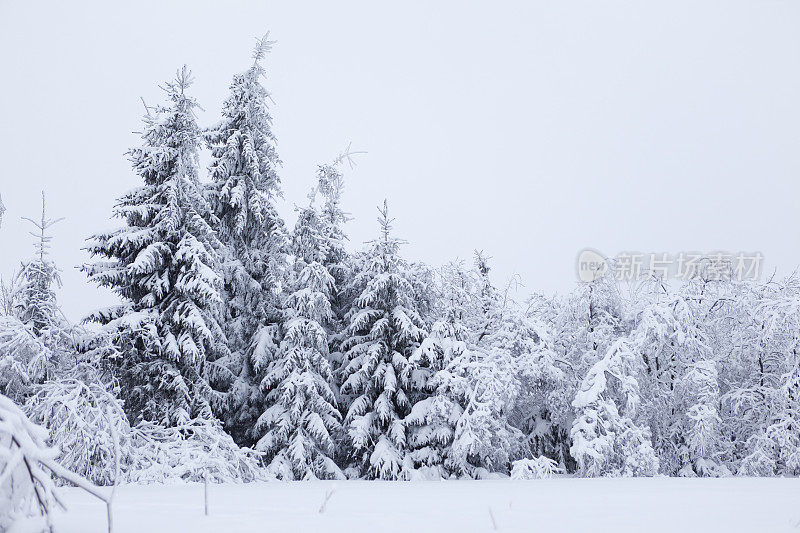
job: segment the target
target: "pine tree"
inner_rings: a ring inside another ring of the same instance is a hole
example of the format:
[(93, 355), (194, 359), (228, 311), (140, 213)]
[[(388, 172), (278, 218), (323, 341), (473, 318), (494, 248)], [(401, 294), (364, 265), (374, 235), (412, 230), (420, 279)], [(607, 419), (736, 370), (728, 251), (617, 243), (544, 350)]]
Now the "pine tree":
[(66, 359), (66, 355), (71, 346), (70, 327), (63, 315), (56, 299), (55, 289), (61, 285), (60, 272), (48, 254), (52, 237), (47, 231), (61, 219), (47, 218), (45, 207), (45, 196), (42, 192), (42, 212), (39, 221), (24, 217), (39, 230), (30, 234), (35, 238), (35, 257), (23, 263), (8, 287), (4, 286), (4, 305), (5, 315), (0, 316), (0, 392), (20, 402), (32, 393), (32, 386), (52, 378)]
[[(319, 165), (317, 169), (315, 191), (311, 194), (318, 195), (323, 199), (319, 214), (320, 232), (323, 238), (321, 260), (334, 282), (329, 300), (331, 307), (331, 316), (325, 324), (328, 335), (328, 358), (334, 371), (332, 382), (333, 390), (340, 408), (347, 408), (341, 396), (343, 351), (342, 344), (346, 339), (347, 317), (363, 287), (358, 287), (351, 282), (361, 267), (360, 254), (350, 255), (344, 246), (348, 238), (344, 230), (344, 224), (351, 219), (341, 206), (344, 184), (342, 168), (346, 161), (352, 170), (354, 163), (351, 157), (362, 152), (352, 152), (349, 147), (330, 163)], [(347, 436), (342, 428), (336, 437), (336, 457), (338, 462), (346, 462), (348, 449)]]
[(392, 236), (387, 205), (385, 201), (380, 213), (381, 237), (374, 241), (366, 257), (366, 267), (353, 281), (355, 285), (364, 287), (350, 316), (345, 344), (342, 393), (350, 400), (345, 422), (353, 451), (353, 465), (360, 475), (371, 478), (398, 479), (409, 465), (406, 457), (408, 448), (404, 418), (410, 411), (417, 392), (405, 377), (413, 374), (413, 365), (408, 360), (425, 336), (422, 320), (416, 309), (415, 296), (407, 265), (399, 254), (400, 241)]
[(42, 191), (42, 211), (40, 220), (23, 217), (36, 227), (38, 232), (30, 234), (37, 239), (35, 243), (35, 258), (22, 265), (20, 276), (22, 285), (17, 314), (22, 322), (31, 328), (32, 332), (38, 337), (50, 337), (57, 336), (59, 329), (64, 326), (65, 321), (56, 300), (55, 289), (61, 286), (60, 272), (48, 255), (48, 251), (53, 237), (47, 233), (49, 229), (64, 218), (55, 219), (47, 218), (45, 206), (45, 195)]
[(471, 333), (462, 322), (475, 298), (476, 280), (471, 271), (466, 271), (459, 263), (452, 263), (445, 266), (439, 273), (438, 301), (442, 307), (441, 317), (434, 323), (429, 334), (414, 352), (409, 360), (413, 372), (410, 377), (415, 389), (424, 390), (429, 396), (415, 403), (405, 421), (408, 428), (408, 443), (411, 450), (410, 457), (415, 468), (433, 469), (436, 476), (446, 478), (453, 476), (460, 477), (469, 474), (452, 451), (457, 425), (464, 413), (471, 387), (468, 373), (473, 354), (468, 347)]
[(347, 238), (343, 226), (350, 218), (347, 213), (343, 211), (341, 204), (344, 188), (344, 184), (341, 166), (345, 161), (349, 161), (352, 168), (352, 156), (360, 152), (351, 152), (349, 148), (342, 153), (331, 163), (320, 165), (317, 170), (317, 185), (316, 190), (323, 198), (320, 216), (321, 233), (325, 241), (324, 253), (321, 261), (326, 267), (334, 278), (339, 294), (334, 295), (337, 299), (333, 310), (340, 321), (343, 317), (345, 303), (337, 300), (346, 284), (348, 273), (346, 262), (348, 255), (344, 245)]
[(256, 422), (255, 433), (260, 436), (255, 448), (266, 453), (272, 471), (280, 478), (287, 479), (344, 478), (343, 474), (333, 460), (336, 446), (336, 438), (341, 429), (340, 414), (337, 409), (335, 396), (331, 387), (332, 374), (328, 350), (329, 333), (326, 327), (333, 318), (331, 299), (335, 289), (335, 280), (322, 263), (329, 254), (328, 243), (320, 217), (312, 204), (301, 211), (293, 234), (294, 272), (291, 295), (287, 298), (282, 339), (280, 346), (274, 358), (268, 363), (262, 385), (269, 406)]
[(0, 394), (6, 395), (16, 402), (23, 403), (32, 392), (32, 385), (44, 382), (53, 374), (53, 353), (31, 330), (16, 317), (12, 315), (0, 314)]
[(345, 246), (347, 239), (343, 226), (350, 218), (341, 206), (344, 185), (341, 167), (346, 160), (352, 166), (352, 155), (359, 153), (350, 151), (349, 147), (331, 163), (320, 165), (317, 170), (317, 182), (316, 191), (324, 198), (319, 216), (321, 234), (324, 240), (321, 262), (333, 278), (335, 286), (330, 298), (332, 314), (329, 324), (331, 359), (341, 363), (341, 353), (340, 346), (342, 339), (341, 334), (346, 326), (345, 316), (352, 307), (354, 298), (348, 291), (348, 283), (353, 275), (352, 262)]
[(215, 216), (219, 221), (217, 228), (223, 247), (223, 322), (231, 353), (230, 357), (217, 362), (216, 385), (230, 392), (223, 415), (227, 428), (238, 442), (251, 444), (253, 424), (263, 410), (263, 401), (258, 384), (266, 364), (277, 348), (281, 311), (280, 294), (283, 282), (287, 251), (287, 238), (284, 223), (275, 208), (274, 201), (281, 196), (280, 181), (277, 170), (280, 165), (268, 102), (270, 95), (260, 81), (266, 74), (261, 62), (273, 44), (266, 36), (258, 41), (254, 53), (252, 66), (245, 72), (234, 76), (230, 88), (230, 94), (223, 104), (221, 121), (206, 133), (206, 139), (211, 149), (212, 161), (209, 168), (211, 182), (208, 192)]
[(114, 291), (125, 303), (120, 307), (95, 314), (93, 318), (107, 324), (108, 329), (115, 330), (117, 345), (122, 354), (115, 362), (125, 406), (133, 421), (142, 418), (169, 424), (183, 423), (196, 416), (211, 417), (212, 392), (208, 383), (208, 362), (218, 358), (225, 345), (225, 338), (217, 320), (220, 278), (214, 271), (216, 238), (209, 224), (213, 217), (198, 184), (198, 150), (201, 132), (194, 115), (197, 102), (185, 92), (192, 83), (190, 71), (185, 66), (173, 81), (163, 86), (169, 104), (147, 109), (141, 147), (130, 149), (129, 156), (134, 171), (145, 183), (118, 199), (114, 215), (124, 219), (126, 226), (113, 232), (94, 236), (88, 249), (93, 254), (107, 259), (84, 267), (91, 280)]

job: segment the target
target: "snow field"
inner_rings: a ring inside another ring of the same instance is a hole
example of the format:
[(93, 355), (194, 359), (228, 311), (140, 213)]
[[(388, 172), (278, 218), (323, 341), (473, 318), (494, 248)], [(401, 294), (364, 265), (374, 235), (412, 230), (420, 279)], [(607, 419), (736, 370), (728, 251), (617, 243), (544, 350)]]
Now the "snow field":
[[(528, 481), (502, 480), (480, 481), (410, 482), (355, 481), (337, 482), (284, 482), (213, 485), (209, 487), (210, 516), (203, 516), (203, 485), (120, 486), (114, 508), (115, 533), (236, 532), (473, 532), (490, 531), (571, 532), (702, 532), (787, 532), (800, 530), (800, 480), (789, 478), (741, 478), (699, 479), (663, 478), (606, 478), (584, 479), (564, 478)], [(70, 512), (57, 516), (56, 525), (60, 533), (98, 533), (106, 531), (105, 507), (89, 495), (71, 488), (61, 490)], [(327, 493), (333, 490), (323, 513), (319, 512)]]

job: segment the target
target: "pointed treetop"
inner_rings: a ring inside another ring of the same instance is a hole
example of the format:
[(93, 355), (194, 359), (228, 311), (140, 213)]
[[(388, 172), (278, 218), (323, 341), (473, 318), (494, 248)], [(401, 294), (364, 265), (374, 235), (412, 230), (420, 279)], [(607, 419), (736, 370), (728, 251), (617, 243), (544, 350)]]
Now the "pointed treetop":
[(254, 63), (258, 64), (262, 58), (268, 53), (272, 50), (272, 46), (278, 41), (273, 41), (269, 40), (269, 32), (265, 32), (267, 33), (261, 38), (256, 38), (256, 46), (254, 50), (253, 55)]
[(167, 88), (172, 91), (184, 95), (186, 89), (192, 85), (194, 81), (191, 71), (187, 65), (183, 65), (181, 69), (177, 71), (175, 81), (167, 83)]
[(43, 261), (49, 247), (49, 243), (52, 239), (52, 236), (47, 234), (47, 230), (60, 221), (64, 220), (64, 217), (56, 219), (50, 219), (46, 217), (45, 193), (42, 190), (42, 209), (41, 220), (37, 221), (27, 217), (22, 217), (22, 219), (31, 222), (39, 231), (38, 233), (30, 232), (28, 233), (39, 240), (34, 245), (37, 252), (41, 260)]
[(392, 228), (393, 218), (389, 218), (388, 211), (388, 203), (386, 199), (384, 199), (383, 206), (378, 208), (379, 214), (378, 221), (381, 227), (381, 232), (383, 236), (384, 241), (389, 241), (389, 236), (391, 232)]
[(0, 194), (0, 228), (2, 224), (2, 219), (6, 209), (2, 201), (2, 197)]

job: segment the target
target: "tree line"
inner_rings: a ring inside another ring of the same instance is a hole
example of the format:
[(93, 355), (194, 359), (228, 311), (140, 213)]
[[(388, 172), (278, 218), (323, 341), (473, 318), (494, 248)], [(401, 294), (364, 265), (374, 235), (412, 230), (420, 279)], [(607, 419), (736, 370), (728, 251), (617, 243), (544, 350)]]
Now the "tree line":
[[(35, 254), (3, 288), (0, 321), (0, 392), (21, 406), (31, 420), (48, 428), (62, 465), (99, 484), (112, 484), (117, 470), (130, 482), (275, 479), (377, 479), (539, 477), (562, 473), (584, 476), (653, 476), (796, 475), (800, 469), (798, 429), (800, 284), (796, 278), (739, 281), (708, 276), (702, 269), (676, 286), (655, 278), (623, 287), (609, 275), (578, 284), (570, 294), (514, 300), (508, 287), (494, 285), (487, 254), (435, 268), (405, 259), (386, 203), (379, 207), (376, 237), (360, 250), (349, 249), (342, 201), (347, 153), (317, 168), (308, 199), (290, 228), (275, 208), (281, 197), (280, 166), (262, 63), (272, 44), (266, 37), (258, 42), (250, 69), (234, 76), (218, 122), (209, 128), (198, 124), (190, 71), (184, 67), (164, 88), (164, 102), (145, 108), (140, 144), (127, 153), (140, 185), (117, 199), (113, 212), (121, 227), (91, 236), (87, 249), (93, 260), (81, 267), (93, 284), (113, 290), (121, 304), (94, 312), (78, 325), (62, 316), (55, 295), (59, 272), (47, 251), (53, 221), (42, 212)], [(201, 169), (199, 153), (209, 149), (211, 164)]]

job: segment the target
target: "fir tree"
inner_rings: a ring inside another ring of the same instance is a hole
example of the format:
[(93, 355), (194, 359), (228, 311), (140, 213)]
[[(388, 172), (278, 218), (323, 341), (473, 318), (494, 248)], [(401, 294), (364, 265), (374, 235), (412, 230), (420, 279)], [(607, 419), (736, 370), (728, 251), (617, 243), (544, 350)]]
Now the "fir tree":
[(280, 165), (268, 102), (270, 95), (260, 81), (266, 74), (261, 62), (273, 44), (266, 36), (258, 41), (250, 68), (243, 73), (235, 75), (230, 87), (230, 94), (223, 104), (222, 120), (205, 134), (211, 150), (212, 160), (209, 169), (211, 181), (208, 193), (218, 224), (219, 237), (222, 243), (223, 322), (231, 353), (230, 357), (218, 362), (217, 385), (230, 392), (223, 417), (229, 430), (240, 443), (252, 443), (252, 430), (256, 419), (264, 409), (258, 383), (267, 362), (274, 354), (279, 342), (280, 298), (286, 260), (287, 239), (284, 224), (275, 208), (274, 201), (281, 196), (280, 181), (277, 170)]
[(275, 356), (268, 364), (262, 386), (269, 406), (256, 422), (255, 431), (260, 437), (255, 448), (266, 452), (271, 470), (279, 477), (285, 479), (344, 478), (333, 459), (336, 446), (336, 437), (341, 428), (340, 415), (337, 409), (335, 396), (331, 387), (332, 375), (328, 351), (329, 332), (326, 328), (333, 316), (330, 299), (335, 290), (335, 280), (322, 263), (329, 252), (323, 225), (313, 204), (301, 211), (293, 234), (294, 272), (292, 283), (293, 291), (287, 299), (282, 340)]
[[(351, 156), (360, 152), (351, 152), (349, 148), (338, 156), (332, 163), (320, 165), (317, 170), (317, 184), (316, 191), (324, 198), (319, 216), (321, 234), (324, 241), (321, 261), (335, 281), (335, 289), (331, 296), (332, 314), (331, 325), (334, 335), (343, 329), (346, 313), (353, 304), (346, 291), (348, 281), (352, 274), (345, 245), (347, 238), (343, 226), (350, 218), (340, 205), (344, 187), (341, 169), (343, 162), (348, 161), (352, 165)], [(339, 348), (336, 341), (331, 348)]]
[(63, 315), (56, 299), (55, 289), (61, 285), (60, 272), (48, 254), (52, 237), (47, 231), (61, 219), (47, 218), (45, 207), (45, 196), (42, 192), (42, 212), (39, 220), (23, 217), (39, 230), (30, 234), (35, 238), (35, 256), (22, 264), (9, 286), (4, 288), (4, 306), (7, 316), (0, 316), (0, 392), (20, 402), (32, 392), (32, 386), (52, 378), (65, 360), (71, 344), (70, 327)]
[[(346, 161), (353, 168), (352, 156), (361, 152), (352, 152), (349, 147), (332, 162), (317, 166), (316, 186), (312, 194), (321, 196), (322, 203), (318, 217), (319, 221), (320, 245), (320, 261), (334, 281), (329, 299), (331, 310), (331, 315), (324, 325), (328, 333), (328, 358), (334, 371), (332, 382), (334, 394), (340, 407), (346, 407), (341, 397), (342, 374), (336, 371), (342, 369), (343, 355), (342, 344), (346, 338), (347, 314), (354, 306), (354, 302), (362, 289), (350, 282), (359, 268), (359, 260), (349, 254), (345, 248), (346, 235), (343, 226), (350, 218), (342, 208), (341, 203), (344, 186), (342, 167)], [(346, 434), (340, 430), (337, 436), (336, 456), (338, 460), (346, 461), (346, 451), (348, 447)]]
[(381, 237), (374, 241), (366, 257), (366, 268), (352, 281), (358, 286), (364, 287), (349, 318), (347, 333), (342, 392), (350, 401), (345, 421), (353, 453), (353, 465), (360, 475), (370, 478), (396, 479), (402, 476), (403, 469), (410, 466), (406, 456), (408, 448), (404, 418), (410, 411), (417, 392), (405, 376), (413, 375), (413, 364), (408, 360), (425, 336), (422, 320), (416, 309), (415, 294), (406, 263), (399, 254), (400, 241), (391, 236), (391, 221), (388, 216), (388, 208), (385, 201), (380, 213)]
[[(448, 264), (440, 270), (436, 301), (441, 309), (431, 331), (411, 357), (413, 373), (410, 377), (416, 388), (424, 390), (429, 396), (415, 403), (407, 419), (409, 445), (412, 449), (410, 456), (415, 467), (432, 469), (441, 477), (474, 477), (483, 463), (474, 452), (476, 442), (472, 441), (472, 428), (483, 423), (474, 418), (479, 412), (476, 408), (477, 384), (471, 375), (477, 368), (482, 354), (474, 345), (482, 332), (492, 330), (490, 315), (495, 316), (496, 291), (488, 282), (488, 266), (484, 255), (476, 253), (476, 265), (484, 268), (466, 269), (459, 263)], [(465, 323), (471, 323), (476, 329), (471, 331)]]
[(121, 356), (115, 363), (125, 405), (133, 420), (142, 418), (170, 424), (184, 423), (194, 416), (211, 417), (212, 392), (208, 383), (208, 362), (218, 358), (225, 345), (225, 338), (217, 320), (220, 278), (214, 271), (216, 238), (209, 224), (213, 217), (198, 184), (198, 150), (201, 132), (194, 115), (197, 102), (185, 92), (192, 82), (189, 70), (185, 66), (173, 81), (163, 87), (169, 104), (147, 109), (141, 147), (130, 149), (129, 156), (134, 171), (145, 183), (118, 199), (114, 215), (125, 220), (125, 226), (113, 232), (94, 236), (88, 248), (92, 255), (107, 259), (84, 267), (91, 280), (114, 291), (124, 302), (123, 306), (92, 316), (114, 330)]
[(415, 403), (410, 414), (405, 419), (408, 429), (408, 443), (411, 450), (410, 457), (415, 468), (432, 468), (440, 477), (461, 476), (466, 475), (465, 469), (451, 452), (457, 424), (464, 414), (470, 390), (468, 373), (472, 356), (467, 343), (471, 334), (462, 323), (464, 312), (465, 296), (469, 296), (469, 288), (459, 283), (470, 278), (458, 276), (464, 272), (458, 265), (447, 265), (444, 270), (443, 289), (441, 293), (445, 309), (442, 317), (433, 324), (430, 334), (422, 342), (409, 359), (412, 375), (408, 376), (416, 389), (424, 390), (430, 396)]
[(46, 216), (44, 191), (42, 193), (42, 211), (40, 220), (23, 217), (37, 228), (37, 232), (31, 232), (32, 236), (36, 238), (35, 247), (35, 258), (22, 265), (20, 277), (22, 282), (17, 314), (22, 322), (31, 328), (34, 334), (39, 337), (56, 335), (59, 328), (64, 325), (64, 320), (56, 300), (55, 289), (61, 286), (60, 272), (50, 258), (48, 253), (52, 236), (47, 233), (49, 229), (64, 218), (51, 219)]

